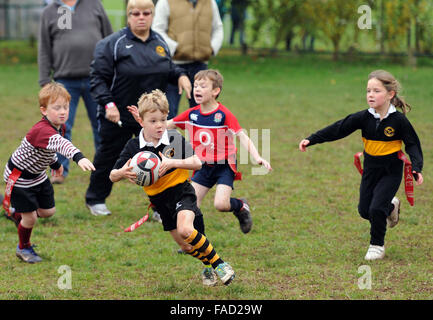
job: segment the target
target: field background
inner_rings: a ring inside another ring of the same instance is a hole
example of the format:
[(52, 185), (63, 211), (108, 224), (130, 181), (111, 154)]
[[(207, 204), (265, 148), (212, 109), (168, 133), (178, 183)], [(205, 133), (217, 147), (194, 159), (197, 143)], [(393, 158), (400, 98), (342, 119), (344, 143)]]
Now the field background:
[[(433, 161), (433, 118), (432, 103), (433, 61), (419, 59), (418, 69), (406, 67), (403, 61), (389, 61), (372, 57), (361, 60), (333, 62), (327, 55), (309, 55), (281, 54), (271, 56), (252, 51), (249, 56), (240, 56), (231, 48), (225, 48), (209, 65), (221, 71), (225, 79), (220, 101), (231, 109), (248, 133), (253, 129), (270, 129), (272, 173), (264, 176), (251, 175), (253, 164), (239, 165), (244, 178), (235, 184), (234, 196), (249, 198), (254, 221), (253, 230), (247, 236), (241, 233), (236, 218), (230, 213), (219, 213), (213, 207), (213, 191), (208, 195), (202, 207), (208, 237), (222, 258), (230, 263), (236, 271), (236, 280), (229, 286), (203, 287), (200, 275), (202, 268), (198, 260), (177, 253), (176, 244), (157, 222), (147, 222), (133, 233), (124, 233), (123, 229), (143, 216), (149, 202), (140, 188), (127, 182), (117, 183), (106, 203), (114, 214), (107, 217), (92, 217), (83, 203), (90, 174), (82, 172), (73, 162), (65, 184), (54, 186), (57, 212), (53, 218), (39, 220), (33, 231), (32, 240), (44, 261), (35, 265), (24, 264), (14, 256), (18, 239), (15, 225), (0, 217), (0, 299), (186, 299), (190, 300), (261, 299), (433, 299), (433, 293), (432, 182), (430, 172)], [(299, 141), (313, 132), (353, 112), (366, 108), (365, 96), (366, 78), (369, 72), (379, 68), (389, 70), (400, 80), (404, 88), (403, 94), (413, 107), (408, 116), (417, 131), (423, 146), (425, 165), (423, 185), (415, 189), (415, 207), (410, 207), (405, 199), (403, 185), (398, 194), (402, 202), (402, 213), (399, 225), (388, 232), (386, 239), (386, 257), (382, 261), (367, 262), (363, 259), (369, 243), (369, 224), (358, 216), (357, 205), (360, 177), (353, 165), (353, 154), (362, 150), (360, 131), (338, 142), (315, 146), (303, 154), (297, 150)], [(3, 120), (0, 129), (0, 164), (2, 168), (25, 134), (40, 117), (37, 101), (38, 85), (38, 68), (34, 61), (35, 49), (22, 48), (20, 43), (0, 43), (0, 61), (0, 110)], [(73, 142), (91, 160), (94, 154), (90, 126), (82, 103), (80, 103), (73, 133)], [(72, 271), (72, 290), (58, 289), (59, 266), (68, 265)], [(368, 265), (372, 270), (372, 289), (360, 290), (357, 281), (363, 274), (358, 272), (358, 267)], [(180, 112), (186, 109), (186, 102), (183, 98)], [(257, 149), (263, 150), (260, 140)]]
[[(223, 54), (210, 64), (224, 74), (225, 82), (220, 101), (231, 108), (245, 129), (271, 129), (271, 161), (273, 173), (263, 176), (251, 175), (252, 164), (240, 165), (245, 180), (236, 183), (234, 195), (250, 199), (254, 220), (253, 230), (247, 235), (241, 234), (237, 221), (231, 213), (218, 213), (212, 206), (213, 192), (209, 194), (203, 206), (208, 236), (222, 258), (230, 262), (237, 272), (236, 280), (228, 287), (203, 288), (200, 277), (201, 264), (193, 258), (176, 254), (176, 245), (157, 222), (148, 222), (133, 233), (123, 233), (124, 228), (144, 215), (148, 202), (141, 189), (126, 182), (116, 184), (107, 202), (113, 213), (110, 217), (93, 217), (84, 206), (84, 195), (90, 174), (81, 172), (75, 164), (65, 184), (55, 186), (57, 214), (52, 218), (39, 220), (31, 238), (45, 262), (35, 265), (24, 264), (15, 257), (17, 238), (15, 225), (5, 219), (0, 219), (0, 298), (5, 299), (431, 299), (433, 290), (432, 237), (432, 183), (429, 172), (432, 162), (431, 132), (433, 128), (432, 95), (430, 85), (433, 81), (432, 69), (428, 66), (411, 69), (402, 66), (371, 61), (352, 63), (344, 62), (336, 63), (314, 57), (243, 57)], [(415, 190), (416, 206), (411, 208), (404, 199), (403, 188), (398, 192), (403, 204), (400, 225), (388, 232), (386, 239), (387, 256), (383, 261), (367, 263), (363, 260), (369, 241), (369, 224), (359, 217), (356, 209), (360, 177), (352, 163), (354, 153), (362, 149), (360, 133), (355, 133), (343, 140), (313, 147), (303, 154), (297, 150), (298, 142), (312, 132), (350, 113), (364, 108), (366, 77), (370, 71), (380, 67), (390, 70), (402, 81), (407, 99), (414, 107), (409, 118), (417, 130), (423, 145), (425, 161), (425, 184)], [(0, 129), (0, 162), (2, 167), (28, 130), (40, 117), (37, 105), (37, 65), (0, 66), (0, 107), (4, 122)], [(91, 160), (93, 156), (90, 127), (83, 108), (80, 104), (72, 140)], [(72, 270), (72, 290), (59, 290), (57, 268), (67, 264)], [(358, 266), (369, 265), (372, 271), (372, 290), (358, 289)]]

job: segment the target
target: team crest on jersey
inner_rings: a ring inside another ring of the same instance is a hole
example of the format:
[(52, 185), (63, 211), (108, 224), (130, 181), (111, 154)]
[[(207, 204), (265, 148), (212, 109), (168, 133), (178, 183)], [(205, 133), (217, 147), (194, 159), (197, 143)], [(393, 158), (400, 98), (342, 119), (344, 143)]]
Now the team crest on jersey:
[(198, 119), (198, 115), (194, 113), (191, 113), (190, 115), (190, 119), (193, 121), (197, 121)]
[(384, 133), (387, 137), (391, 137), (394, 136), (395, 132), (395, 129), (391, 127), (387, 127), (384, 129)]
[(222, 120), (222, 114), (218, 112), (218, 113), (215, 114), (214, 118), (214, 122), (216, 123), (220, 123)]
[(175, 153), (175, 149), (173, 148), (167, 148), (164, 152), (164, 156), (168, 158), (170, 158), (174, 157)]
[(155, 48), (157, 54), (163, 57), (167, 56), (166, 55), (166, 53), (163, 47), (161, 46), (157, 46), (156, 49)]

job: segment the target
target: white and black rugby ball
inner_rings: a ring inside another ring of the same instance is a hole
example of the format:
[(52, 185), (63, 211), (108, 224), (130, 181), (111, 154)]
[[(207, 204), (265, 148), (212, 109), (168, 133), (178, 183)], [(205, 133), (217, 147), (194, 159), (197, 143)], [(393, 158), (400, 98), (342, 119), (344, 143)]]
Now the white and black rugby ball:
[(158, 172), (160, 167), (161, 161), (157, 155), (151, 152), (147, 151), (142, 151), (135, 154), (130, 163), (130, 166), (133, 166), (132, 171), (137, 174), (135, 181), (137, 185), (142, 186), (147, 186), (151, 185), (157, 181), (159, 177)]

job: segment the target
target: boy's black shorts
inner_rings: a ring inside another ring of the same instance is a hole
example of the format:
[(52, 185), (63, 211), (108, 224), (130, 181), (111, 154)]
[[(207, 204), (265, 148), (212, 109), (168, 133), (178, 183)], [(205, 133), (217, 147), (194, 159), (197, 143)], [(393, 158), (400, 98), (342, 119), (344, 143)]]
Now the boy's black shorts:
[(12, 190), (11, 197), (11, 206), (19, 213), (32, 212), (40, 208), (43, 209), (52, 209), (55, 205), (54, 194), (54, 190), (50, 181), (47, 178), (45, 181), (35, 186), (28, 188), (22, 188), (14, 186)]
[(189, 182), (185, 181), (185, 182), (165, 190), (161, 193), (154, 196), (149, 196), (151, 203), (155, 206), (155, 210), (160, 214), (162, 221), (164, 231), (170, 231), (177, 228), (177, 217), (179, 211), (188, 210), (195, 212), (194, 226), (198, 231), (204, 234), (204, 226), (202, 213), (197, 206), (197, 200), (194, 188), (192, 186)]

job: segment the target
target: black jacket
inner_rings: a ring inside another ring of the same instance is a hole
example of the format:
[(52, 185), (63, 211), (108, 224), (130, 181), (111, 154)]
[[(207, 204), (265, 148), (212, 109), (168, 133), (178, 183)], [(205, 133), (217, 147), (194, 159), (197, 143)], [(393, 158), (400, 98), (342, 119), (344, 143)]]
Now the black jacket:
[(92, 96), (98, 104), (98, 116), (105, 116), (105, 105), (110, 102), (114, 102), (119, 109), (121, 121), (125, 125), (137, 126), (138, 125), (125, 107), (129, 105), (136, 105), (140, 96), (144, 93), (148, 93), (155, 89), (159, 89), (165, 92), (168, 83), (177, 84), (178, 78), (185, 72), (182, 68), (173, 64), (167, 45), (159, 34), (151, 30), (148, 39), (144, 42), (135, 36), (127, 26), (121, 30), (99, 41), (96, 46), (94, 54), (94, 59), (91, 64), (90, 81)]

